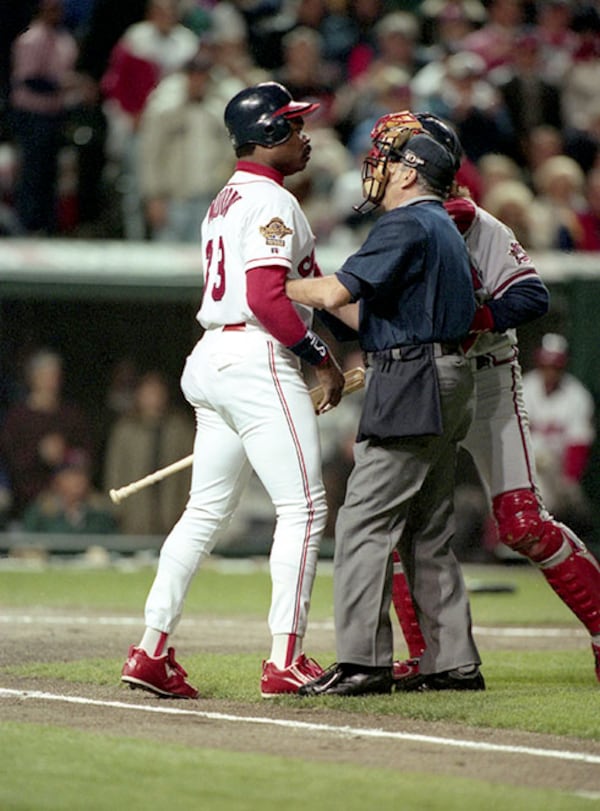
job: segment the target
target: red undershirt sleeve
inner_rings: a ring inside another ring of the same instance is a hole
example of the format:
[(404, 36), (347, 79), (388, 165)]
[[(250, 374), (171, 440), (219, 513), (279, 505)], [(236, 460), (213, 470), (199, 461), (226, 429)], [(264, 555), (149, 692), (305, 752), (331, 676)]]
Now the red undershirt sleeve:
[(307, 328), (300, 318), (291, 301), (285, 293), (285, 284), (288, 270), (284, 267), (263, 267), (252, 269), (246, 273), (247, 300), (251, 310), (263, 326), (278, 340), (287, 347), (292, 347), (304, 339), (307, 333)]

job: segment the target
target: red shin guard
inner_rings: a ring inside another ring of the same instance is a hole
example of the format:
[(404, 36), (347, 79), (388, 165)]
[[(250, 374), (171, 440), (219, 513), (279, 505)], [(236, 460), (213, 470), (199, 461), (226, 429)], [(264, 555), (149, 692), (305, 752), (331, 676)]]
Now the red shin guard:
[(567, 539), (571, 551), (567, 558), (556, 564), (547, 566), (541, 565), (540, 569), (547, 581), (556, 593), (584, 625), (592, 636), (600, 634), (600, 566), (591, 553), (583, 545), (580, 549), (568, 536)]
[(535, 494), (528, 490), (516, 490), (500, 494), (493, 499), (493, 508), (501, 539), (506, 545), (522, 554), (538, 566), (551, 587), (593, 636), (600, 634), (600, 565), (578, 537), (567, 527), (543, 513)]
[(410, 659), (419, 659), (425, 650), (426, 644), (419, 626), (414, 605), (405, 574), (401, 567), (400, 556), (395, 549), (393, 555), (394, 568), (392, 590), (392, 601), (408, 650)]

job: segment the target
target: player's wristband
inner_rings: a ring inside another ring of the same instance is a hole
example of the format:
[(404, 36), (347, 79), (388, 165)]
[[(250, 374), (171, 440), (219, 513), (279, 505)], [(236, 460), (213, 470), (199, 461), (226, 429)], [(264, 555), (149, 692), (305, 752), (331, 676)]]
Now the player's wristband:
[(303, 339), (292, 346), (288, 347), (293, 353), (312, 366), (319, 366), (329, 360), (329, 350), (325, 342), (316, 334), (309, 329)]

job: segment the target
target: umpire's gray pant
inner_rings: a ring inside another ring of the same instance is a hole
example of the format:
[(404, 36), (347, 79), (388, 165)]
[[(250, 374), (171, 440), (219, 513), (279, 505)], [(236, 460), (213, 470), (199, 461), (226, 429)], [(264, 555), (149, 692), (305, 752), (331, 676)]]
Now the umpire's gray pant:
[(355, 444), (355, 466), (349, 478), (344, 504), (338, 513), (334, 559), (334, 597), (337, 661), (365, 666), (391, 667), (393, 656), (393, 635), (390, 617), (393, 548), (398, 547), (415, 602), (427, 649), (421, 660), (421, 673), (441, 672), (481, 661), (472, 636), (469, 602), (460, 567), (450, 546), (454, 531), (454, 491), (457, 444), (465, 435), (471, 422), (473, 381), (468, 361), (456, 354), (436, 358), (441, 395), (444, 432), (442, 436), (409, 437), (382, 444), (365, 441)]

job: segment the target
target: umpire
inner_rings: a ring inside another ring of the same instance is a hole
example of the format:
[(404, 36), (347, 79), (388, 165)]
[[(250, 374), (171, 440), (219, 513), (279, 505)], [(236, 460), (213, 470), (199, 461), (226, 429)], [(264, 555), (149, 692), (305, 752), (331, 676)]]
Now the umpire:
[[(354, 321), (368, 369), (367, 389), (354, 450), (355, 463), (337, 520), (334, 565), (334, 598), (337, 663), (298, 691), (302, 695), (359, 695), (392, 691), (393, 635), (389, 612), (391, 596), (393, 550), (398, 545), (410, 585), (419, 584), (418, 593), (427, 597), (416, 607), (427, 646), (420, 664), (422, 674), (447, 672), (478, 681), (479, 689), (484, 688), (478, 651), (472, 638), (470, 608), (460, 567), (450, 547), (454, 530), (453, 507), (455, 461), (458, 442), (464, 438), (471, 420), (472, 376), (459, 344), (469, 328), (476, 308), (465, 242), (442, 205), (454, 178), (453, 160), (447, 150), (426, 134), (413, 134), (394, 122), (394, 114), (379, 121), (371, 132), (373, 147), (363, 165), (363, 204), (381, 205), (384, 211), (360, 249), (332, 276), (287, 282), (286, 291), (292, 300), (336, 312), (349, 323), (352, 302), (360, 302)], [(435, 561), (430, 582), (422, 583), (419, 558)]]

